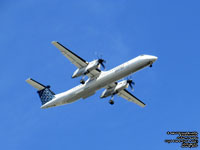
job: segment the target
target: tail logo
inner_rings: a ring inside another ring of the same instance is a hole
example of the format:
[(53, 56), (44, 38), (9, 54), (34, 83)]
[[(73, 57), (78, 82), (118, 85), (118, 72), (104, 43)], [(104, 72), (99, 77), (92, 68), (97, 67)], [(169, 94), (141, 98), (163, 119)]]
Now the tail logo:
[(50, 89), (46, 87), (45, 89), (38, 91), (38, 93), (40, 97), (42, 104), (42, 105), (53, 99), (55, 96), (53, 95), (55, 95)]

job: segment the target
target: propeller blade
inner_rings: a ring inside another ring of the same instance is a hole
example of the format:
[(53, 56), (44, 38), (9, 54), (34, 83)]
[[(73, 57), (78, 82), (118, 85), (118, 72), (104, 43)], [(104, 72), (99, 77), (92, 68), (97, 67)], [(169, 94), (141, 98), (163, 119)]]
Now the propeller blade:
[(128, 79), (127, 82), (129, 85), (131, 89), (132, 90), (133, 90), (133, 86), (131, 86), (136, 84), (130, 79)]
[(105, 67), (104, 63), (105, 63), (107, 62), (103, 59), (98, 59), (98, 63), (102, 65), (101, 66), (105, 69)]
[(131, 83), (129, 85), (132, 90), (133, 88), (133, 87)]
[(104, 69), (105, 69), (105, 65), (102, 63), (100, 63)]

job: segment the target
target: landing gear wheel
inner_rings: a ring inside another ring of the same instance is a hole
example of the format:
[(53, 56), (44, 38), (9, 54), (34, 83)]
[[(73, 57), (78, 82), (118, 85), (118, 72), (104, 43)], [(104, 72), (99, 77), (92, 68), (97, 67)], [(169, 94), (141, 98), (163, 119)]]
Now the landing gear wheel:
[(113, 102), (115, 101), (111, 100), (110, 99), (109, 104), (113, 105), (115, 103)]
[(152, 64), (150, 64), (150, 69), (152, 66)]
[(80, 81), (81, 84), (85, 84), (85, 82), (83, 79), (81, 80)]

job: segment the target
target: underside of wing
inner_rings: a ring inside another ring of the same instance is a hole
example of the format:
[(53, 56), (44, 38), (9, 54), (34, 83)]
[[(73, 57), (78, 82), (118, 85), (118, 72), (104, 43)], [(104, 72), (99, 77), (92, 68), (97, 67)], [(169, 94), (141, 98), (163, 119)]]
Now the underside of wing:
[[(77, 55), (71, 51), (67, 48), (65, 47), (61, 44), (59, 42), (53, 41), (52, 44), (61, 51), (62, 54), (69, 59), (71, 63), (73, 63), (76, 67), (81, 68), (86, 67), (89, 63), (82, 58)], [(99, 74), (100, 76), (101, 71), (101, 69), (100, 71), (97, 67), (97, 69), (95, 69), (91, 71), (86, 75), (91, 78), (98, 76)]]
[(101, 72), (101, 70), (97, 69), (95, 69), (93, 70), (86, 75), (91, 78), (99, 76)]
[(71, 51), (67, 48), (65, 47), (61, 44), (59, 42), (53, 41), (52, 44), (61, 51), (61, 53), (71, 61), (71, 63), (73, 63), (76, 67), (80, 68), (84, 67), (88, 65), (88, 62), (83, 59)]
[(117, 84), (117, 82), (114, 82), (110, 84), (105, 87), (107, 89), (115, 87)]
[(121, 91), (118, 93), (119, 96), (129, 101), (133, 102), (142, 107), (145, 107), (146, 104), (145, 104), (140, 100), (133, 95), (125, 89)]

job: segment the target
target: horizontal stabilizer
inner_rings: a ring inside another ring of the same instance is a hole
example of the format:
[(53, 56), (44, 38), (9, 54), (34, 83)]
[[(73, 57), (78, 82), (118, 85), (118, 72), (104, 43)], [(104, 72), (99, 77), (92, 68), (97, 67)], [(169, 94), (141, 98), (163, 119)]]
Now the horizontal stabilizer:
[(39, 91), (45, 89), (46, 86), (45, 86), (40, 83), (36, 81), (31, 78), (30, 78), (25, 81), (28, 83)]

